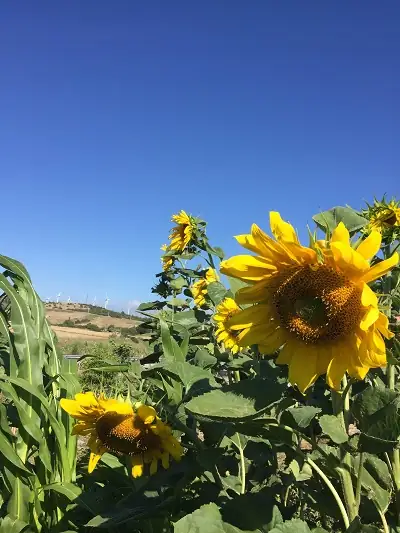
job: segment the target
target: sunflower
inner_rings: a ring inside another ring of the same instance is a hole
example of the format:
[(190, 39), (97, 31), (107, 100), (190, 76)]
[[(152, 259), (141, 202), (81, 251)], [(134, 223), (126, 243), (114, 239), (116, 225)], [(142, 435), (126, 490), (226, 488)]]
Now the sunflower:
[(118, 455), (126, 455), (131, 457), (132, 471), (132, 477), (139, 477), (143, 474), (144, 464), (150, 463), (150, 476), (157, 471), (158, 460), (161, 460), (163, 468), (169, 468), (170, 455), (178, 462), (184, 452), (180, 444), (173, 436), (171, 428), (160, 420), (152, 407), (142, 404), (136, 404), (134, 409), (131, 404), (114, 399), (107, 399), (101, 395), (97, 397), (91, 392), (75, 394), (75, 400), (67, 399), (60, 399), (60, 406), (74, 418), (78, 420), (72, 431), (72, 435), (90, 435), (88, 445), (91, 451), (88, 470), (91, 474), (104, 452), (112, 452)]
[(205, 278), (200, 279), (194, 283), (191, 288), (192, 295), (197, 306), (200, 307), (206, 303), (207, 287), (208, 284), (220, 280), (217, 274), (214, 269), (209, 269), (206, 271)]
[[(168, 271), (172, 266), (174, 262), (174, 260), (172, 256), (169, 256), (165, 255), (161, 257), (162, 267), (163, 265), (163, 271)], [(161, 246), (161, 250), (165, 252), (169, 251), (169, 249), (167, 245), (165, 244)]]
[(368, 206), (369, 208), (364, 214), (369, 220), (368, 230), (384, 231), (396, 227), (400, 227), (400, 202), (393, 200), (388, 203), (383, 200), (380, 202), (375, 199), (374, 205)]
[(322, 374), (326, 374), (327, 382), (330, 387), (338, 389), (344, 374), (363, 379), (370, 368), (386, 366), (386, 351), (383, 337), (391, 339), (392, 335), (388, 330), (388, 319), (379, 311), (377, 296), (367, 284), (389, 272), (399, 262), (397, 253), (371, 267), (369, 261), (378, 252), (381, 242), (380, 232), (372, 231), (356, 250), (351, 247), (349, 233), (342, 222), (334, 231), (329, 242), (319, 241), (314, 248), (302, 247), (293, 227), (282, 219), (278, 212), (270, 212), (270, 224), (274, 239), (265, 234), (257, 225), (253, 224), (250, 234), (236, 237), (240, 244), (257, 255), (239, 255), (221, 263), (221, 272), (249, 283), (235, 294), (238, 304), (252, 304), (229, 319), (226, 325), (232, 330), (240, 330), (236, 340), (239, 346), (258, 344), (261, 353), (272, 354), (281, 349), (276, 363), (289, 365), (289, 380), (303, 392)]
[(242, 348), (237, 343), (237, 337), (241, 331), (231, 329), (227, 326), (227, 322), (235, 315), (240, 314), (241, 309), (232, 298), (225, 298), (216, 308), (216, 312), (213, 317), (214, 321), (216, 321), (218, 325), (215, 333), (217, 341), (224, 344), (226, 348), (230, 350), (233, 354), (237, 354)]
[(188, 245), (192, 239), (195, 226), (193, 219), (184, 211), (182, 209), (179, 213), (172, 216), (172, 222), (175, 222), (177, 224), (171, 231), (169, 238), (170, 242), (169, 249), (178, 252), (182, 252)]

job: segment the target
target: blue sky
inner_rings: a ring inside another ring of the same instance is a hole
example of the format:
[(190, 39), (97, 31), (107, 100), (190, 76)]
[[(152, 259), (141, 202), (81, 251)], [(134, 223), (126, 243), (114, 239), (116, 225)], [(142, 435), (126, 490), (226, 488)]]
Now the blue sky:
[(0, 171), (2, 183), (2, 253), (24, 261), (42, 298), (53, 297), (60, 291), (76, 300), (93, 299), (104, 300), (106, 291), (115, 307), (132, 300), (147, 300), (159, 267), (160, 245), (167, 241), (171, 214), (182, 208), (208, 221), (211, 240), (231, 255), (240, 251), (231, 236), (246, 232), (253, 221), (268, 229), (268, 211), (276, 210), (302, 230), (315, 212), (346, 203), (358, 208), (374, 195), (399, 194), (400, 54), (400, 5), (397, 1), (331, 2), (288, 0), (284, 2), (231, 0), (188, 2), (183, 0), (140, 2), (129, 0), (72, 0), (24, 2), (2, 4), (0, 39), (1, 86)]

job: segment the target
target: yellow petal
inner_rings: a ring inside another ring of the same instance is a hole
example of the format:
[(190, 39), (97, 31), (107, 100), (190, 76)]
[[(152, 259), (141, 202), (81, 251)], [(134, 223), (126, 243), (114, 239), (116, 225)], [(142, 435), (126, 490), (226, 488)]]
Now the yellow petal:
[(62, 398), (60, 401), (61, 408), (65, 411), (71, 416), (78, 419), (87, 419), (91, 417), (82, 407), (80, 403), (74, 400)]
[(155, 419), (157, 415), (155, 409), (152, 407), (143, 404), (138, 407), (137, 412), (138, 416), (141, 418), (145, 425), (147, 425), (152, 424)]
[(331, 245), (331, 250), (335, 263), (344, 274), (353, 277), (361, 277), (364, 272), (368, 271), (369, 267), (369, 263), (359, 254), (348, 245), (341, 242), (333, 242)]
[(292, 358), (289, 367), (289, 380), (293, 385), (297, 385), (298, 389), (303, 393), (310, 386), (314, 383), (318, 376), (316, 370), (317, 356), (312, 350), (308, 350), (307, 346), (304, 346), (303, 350), (300, 350), (295, 353)]
[(295, 231), (292, 225), (288, 223), (283, 220), (278, 212), (271, 211), (270, 214), (270, 224), (271, 230), (276, 239), (280, 241), (291, 243), (298, 243), (298, 239)]
[(182, 456), (184, 451), (183, 448), (177, 439), (171, 435), (167, 438), (162, 439), (162, 445), (165, 450), (173, 457), (175, 461), (180, 461), (181, 457)]
[(229, 319), (226, 323), (226, 327), (232, 330), (239, 330), (251, 327), (254, 324), (261, 324), (269, 321), (271, 317), (272, 311), (271, 306), (263, 304), (259, 304), (254, 306), (249, 307), (237, 313)]
[(361, 296), (361, 302), (364, 307), (368, 307), (370, 306), (377, 307), (378, 305), (378, 299), (376, 294), (368, 285), (364, 283)]
[(329, 387), (335, 390), (340, 390), (341, 381), (344, 376), (346, 372), (347, 366), (347, 360), (338, 353), (331, 361), (328, 368), (327, 373), (326, 380)]
[(88, 467), (88, 473), (91, 474), (96, 466), (99, 460), (105, 451), (105, 450), (103, 447), (99, 453), (95, 453), (91, 452)]
[(349, 233), (343, 222), (340, 222), (335, 229), (332, 234), (331, 241), (331, 243), (338, 242), (340, 242), (346, 245), (349, 245), (350, 237)]
[(378, 263), (372, 267), (362, 276), (361, 280), (367, 283), (379, 278), (384, 275), (388, 272), (395, 266), (396, 266), (399, 260), (399, 256), (397, 252), (389, 258)]
[(376, 231), (372, 231), (365, 240), (361, 242), (361, 243), (357, 248), (357, 252), (362, 255), (366, 260), (370, 259), (376, 255), (380, 248), (381, 244), (381, 240), (382, 238), (380, 233)]
[(316, 348), (317, 352), (317, 371), (318, 375), (326, 374), (330, 363), (333, 357), (332, 348), (330, 345), (322, 345)]
[(277, 328), (267, 337), (263, 339), (262, 344), (259, 345), (259, 349), (260, 353), (268, 355), (274, 354), (285, 342), (287, 339), (288, 334), (284, 328)]
[(75, 396), (75, 400), (78, 402), (83, 406), (89, 406), (93, 405), (96, 406), (98, 402), (96, 397), (92, 391), (88, 391), (90, 392), (81, 393), (77, 393)]
[(393, 338), (394, 334), (393, 332), (389, 331), (388, 326), (389, 328), (389, 321), (387, 316), (382, 313), (380, 313), (378, 319), (375, 324), (378, 330), (385, 338), (389, 339)]
[(289, 340), (283, 347), (280, 352), (276, 360), (276, 363), (282, 365), (284, 364), (289, 365), (294, 354), (293, 344)]
[(270, 321), (272, 322), (268, 323), (257, 325), (245, 330), (238, 335), (236, 339), (238, 345), (244, 347), (250, 346), (254, 344), (267, 344), (267, 340), (268, 336), (272, 334), (276, 330), (277, 326), (274, 322)]
[(220, 268), (221, 272), (227, 275), (245, 280), (254, 281), (259, 281), (271, 275), (277, 268), (273, 265), (267, 263), (267, 261), (260, 257), (256, 257), (249, 255), (237, 255), (225, 261), (221, 262)]
[(367, 309), (360, 323), (360, 328), (365, 331), (366, 331), (375, 323), (379, 316), (379, 309), (375, 307), (370, 307), (372, 308)]
[(71, 435), (86, 435), (92, 432), (95, 428), (94, 424), (89, 422), (83, 422), (75, 424), (72, 430)]
[(248, 304), (261, 302), (267, 299), (269, 295), (268, 287), (270, 286), (270, 280), (266, 280), (264, 281), (258, 282), (251, 286), (242, 288), (237, 291), (235, 297), (238, 304)]
[(132, 469), (131, 473), (133, 478), (137, 478), (142, 476), (144, 468), (144, 462), (143, 457), (140, 453), (140, 455), (134, 455), (132, 458)]

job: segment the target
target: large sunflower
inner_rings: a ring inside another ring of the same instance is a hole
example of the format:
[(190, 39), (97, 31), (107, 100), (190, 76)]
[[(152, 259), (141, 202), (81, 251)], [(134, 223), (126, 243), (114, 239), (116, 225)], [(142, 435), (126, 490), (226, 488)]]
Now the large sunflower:
[(205, 272), (205, 277), (200, 279), (194, 283), (191, 288), (192, 295), (197, 306), (200, 307), (206, 303), (207, 287), (208, 284), (219, 280), (218, 274), (214, 270), (210, 268)]
[(182, 447), (172, 434), (171, 428), (160, 420), (152, 407), (137, 403), (135, 410), (131, 404), (114, 399), (107, 399), (103, 396), (96, 397), (92, 392), (75, 394), (75, 400), (67, 399), (61, 399), (60, 404), (63, 409), (79, 422), (73, 428), (72, 434), (89, 435), (88, 445), (91, 451), (88, 469), (90, 474), (105, 451), (131, 457), (133, 477), (140, 477), (144, 469), (144, 464), (150, 463), (150, 474), (157, 472), (158, 460), (161, 460), (163, 467), (168, 469), (170, 456), (179, 461), (183, 453)]
[(179, 213), (172, 216), (172, 221), (178, 224), (174, 227), (173, 227), (169, 236), (170, 244), (168, 249), (178, 252), (182, 252), (188, 245), (192, 239), (194, 228), (195, 230), (195, 225), (192, 219), (185, 211), (181, 210)]
[(238, 243), (258, 255), (239, 255), (221, 263), (221, 272), (247, 282), (250, 286), (240, 289), (236, 294), (236, 302), (246, 304), (255, 304), (239, 312), (226, 323), (231, 330), (242, 330), (237, 337), (238, 346), (258, 344), (261, 353), (272, 354), (282, 347), (276, 363), (289, 365), (289, 380), (303, 391), (313, 383), (318, 376), (326, 373), (329, 386), (337, 389), (346, 371), (352, 376), (362, 379), (370, 368), (384, 366), (386, 362), (386, 352), (383, 337), (389, 338), (393, 335), (388, 330), (388, 319), (379, 311), (377, 296), (367, 284), (385, 274), (398, 263), (398, 254), (371, 267), (369, 261), (378, 252), (381, 242), (380, 232), (372, 231), (356, 250), (351, 247), (349, 233), (342, 222), (337, 226), (329, 242), (321, 241), (313, 249), (301, 246), (293, 227), (282, 219), (278, 212), (270, 212), (270, 224), (275, 240), (264, 233), (257, 225), (253, 224), (250, 235), (237, 236)]
[(233, 354), (237, 354), (242, 349), (237, 342), (237, 338), (241, 331), (229, 328), (228, 323), (231, 318), (241, 312), (240, 308), (232, 298), (225, 298), (216, 308), (216, 312), (212, 318), (217, 322), (216, 337), (217, 341), (224, 344), (226, 348), (230, 350)]

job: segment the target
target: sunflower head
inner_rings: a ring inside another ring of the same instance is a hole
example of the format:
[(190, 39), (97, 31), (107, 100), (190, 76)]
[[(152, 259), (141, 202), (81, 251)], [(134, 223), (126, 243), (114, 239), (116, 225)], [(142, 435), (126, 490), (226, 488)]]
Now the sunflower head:
[(200, 307), (206, 304), (207, 285), (213, 282), (219, 281), (219, 278), (215, 270), (210, 268), (206, 272), (204, 278), (201, 278), (192, 285), (191, 290), (193, 298), (195, 302), (196, 306)]
[(230, 327), (231, 318), (240, 313), (241, 309), (232, 298), (225, 298), (216, 308), (216, 312), (213, 317), (214, 321), (217, 323), (216, 336), (217, 341), (224, 344), (225, 348), (229, 350), (234, 354), (237, 354), (243, 348), (239, 346), (237, 341), (241, 331)]
[(187, 247), (193, 238), (193, 234), (196, 228), (196, 224), (193, 218), (184, 211), (182, 209), (179, 213), (172, 216), (172, 221), (177, 225), (172, 228), (169, 237), (170, 242), (169, 249), (180, 253)]
[(379, 311), (377, 296), (367, 284), (391, 270), (398, 263), (398, 254), (371, 267), (369, 261), (380, 250), (381, 234), (373, 230), (355, 250), (351, 245), (349, 233), (342, 222), (338, 225), (329, 241), (320, 241), (312, 248), (302, 246), (293, 227), (281, 219), (279, 213), (273, 212), (269, 216), (273, 239), (254, 224), (250, 234), (237, 237), (238, 242), (256, 255), (239, 255), (221, 263), (221, 272), (244, 281), (249, 285), (236, 293), (236, 303), (253, 304), (237, 313), (226, 323), (231, 329), (242, 330), (235, 341), (240, 346), (258, 345), (261, 353), (272, 354), (279, 351), (277, 363), (289, 365), (289, 378), (302, 392), (313, 383), (319, 375), (326, 374), (328, 384), (333, 388), (338, 388), (341, 380), (346, 372), (355, 377), (362, 379), (370, 368), (386, 365), (386, 352), (383, 337), (390, 338), (387, 318)]
[[(165, 272), (169, 270), (170, 270), (174, 262), (174, 258), (172, 256), (168, 255), (163, 255), (161, 258), (164, 273)], [(165, 244), (161, 246), (161, 250), (165, 252), (169, 252), (169, 247)]]
[(131, 404), (115, 399), (107, 399), (103, 396), (97, 397), (91, 392), (77, 394), (74, 400), (63, 399), (59, 402), (62, 408), (78, 421), (71, 434), (76, 434), (89, 436), (88, 445), (91, 451), (88, 471), (92, 472), (103, 453), (107, 452), (129, 456), (131, 461), (133, 477), (140, 477), (143, 473), (145, 464), (150, 464), (150, 474), (154, 474), (157, 470), (158, 463), (160, 459), (165, 469), (169, 466), (170, 456), (179, 461), (183, 453), (182, 447), (172, 434), (171, 428), (162, 422), (153, 408), (142, 404), (136, 404), (134, 409)]
[(400, 235), (400, 202), (394, 199), (387, 203), (384, 198), (380, 201), (375, 199), (373, 205), (371, 206), (367, 203), (367, 209), (363, 211), (363, 215), (370, 221), (366, 229), (367, 232), (374, 231), (378, 231), (384, 234), (387, 234), (391, 232), (396, 232), (396, 234)]

